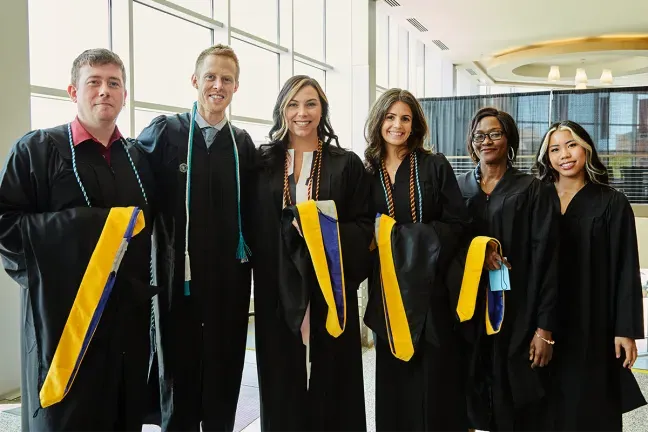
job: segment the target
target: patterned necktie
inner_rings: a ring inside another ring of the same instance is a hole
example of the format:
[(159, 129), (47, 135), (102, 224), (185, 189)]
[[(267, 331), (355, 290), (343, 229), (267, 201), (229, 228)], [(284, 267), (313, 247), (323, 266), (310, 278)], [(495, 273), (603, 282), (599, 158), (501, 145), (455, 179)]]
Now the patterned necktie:
[(213, 127), (209, 126), (208, 127), (202, 128), (202, 130), (205, 141), (207, 148), (211, 148), (210, 147), (214, 141), (216, 136), (218, 132), (218, 130)]

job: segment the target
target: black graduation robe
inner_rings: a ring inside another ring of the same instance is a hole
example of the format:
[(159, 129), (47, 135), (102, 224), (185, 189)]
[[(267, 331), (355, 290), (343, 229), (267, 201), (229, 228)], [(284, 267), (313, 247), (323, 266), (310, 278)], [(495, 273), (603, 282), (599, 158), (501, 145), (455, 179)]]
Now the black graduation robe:
[[(88, 207), (73, 172), (66, 125), (31, 132), (19, 140), (11, 150), (0, 179), (0, 251), (6, 271), (22, 288), (22, 322), (21, 343), (22, 365), (22, 431), (140, 430), (145, 408), (149, 351), (150, 300), (153, 294), (150, 284), (150, 213), (128, 158), (120, 141), (111, 145), (111, 165), (107, 163), (94, 142), (86, 140), (75, 147), (78, 172), (93, 206)], [(118, 271), (115, 282), (96, 330), (70, 389), (61, 402), (42, 409), (39, 395), (51, 366), (83, 277), (111, 207), (140, 207), (146, 215), (146, 227), (131, 240)], [(142, 155), (129, 144), (129, 152), (137, 168), (149, 200), (154, 196), (152, 176)]]
[[(308, 260), (302, 258), (300, 268), (296, 268), (300, 248), (294, 237), (288, 238), (282, 234), (282, 199), (284, 170), (284, 151), (268, 167), (262, 154), (255, 195), (256, 207), (253, 229), (255, 324), (257, 363), (261, 401), (261, 426), (263, 431), (291, 431), (322, 430), (355, 431), (366, 430), (366, 425), (357, 288), (367, 276), (370, 244), (372, 237), (373, 217), (369, 208), (369, 184), (362, 162), (356, 154), (325, 144), (323, 150), (319, 191), (319, 200), (333, 200), (337, 208), (339, 231), (343, 258), (346, 300), (346, 328), (338, 338), (332, 337), (325, 328), (326, 315), (323, 296), (315, 279), (299, 276), (308, 273)], [(306, 348), (298, 329), (289, 327), (289, 323), (301, 322), (302, 318), (290, 313), (292, 309), (282, 303), (280, 294), (299, 284), (307, 284), (310, 291), (311, 311), (310, 324), (311, 340), (310, 349), (311, 367), (310, 384), (307, 391)]]
[[(459, 351), (455, 331), (456, 324), (455, 313), (457, 292), (461, 285), (462, 279), (447, 280), (446, 269), (464, 243), (464, 235), (470, 221), (452, 167), (443, 155), (418, 152), (419, 176), (423, 199), (423, 223), (412, 223), (409, 187), (410, 155), (403, 160), (398, 168), (392, 190), (397, 224), (391, 234), (395, 268), (401, 295), (412, 329), (412, 339), (416, 339), (414, 356), (407, 361), (397, 358), (392, 352), (387, 335), (380, 274), (379, 246), (374, 253), (373, 272), (369, 282), (370, 292), (364, 320), (378, 337), (376, 341), (376, 430), (381, 431), (466, 431), (468, 427), (466, 412), (466, 398), (463, 382), (464, 372), (460, 365)], [(372, 175), (372, 205), (377, 213), (388, 214), (385, 194), (379, 172)], [(418, 195), (415, 194), (418, 209)]]
[(529, 345), (538, 327), (550, 331), (554, 331), (558, 283), (557, 270), (559, 239), (559, 204), (555, 192), (535, 178), (510, 167), (489, 196), (482, 191), (472, 170), (458, 177), (458, 183), (473, 221), (472, 234), (497, 238), (512, 268), (509, 272), (511, 290), (507, 292), (503, 324), (498, 334), (487, 336), (484, 325), (484, 301), (488, 278), (487, 272), (482, 276), (483, 286), (474, 318), (460, 327), (466, 341), (464, 358), (469, 376), (467, 383), (469, 420), (472, 428), (491, 431), (506, 430), (544, 430), (548, 419), (546, 401), (549, 367), (532, 369), (529, 359)]
[[(209, 150), (197, 123), (194, 130), (189, 235), (189, 250), (191, 261), (190, 296), (184, 296), (184, 279), (186, 168), (188, 145), (190, 113), (158, 117), (137, 137), (142, 149), (148, 154), (161, 199), (155, 227), (157, 242), (154, 246), (157, 261), (156, 284), (160, 289), (158, 314), (157, 367), (160, 376), (162, 420), (162, 430), (199, 430), (201, 420), (203, 430), (233, 430), (244, 364), (251, 287), (250, 262), (242, 263), (236, 257), (239, 236), (238, 229), (235, 166), (232, 138), (227, 124), (217, 135)], [(249, 188), (256, 148), (246, 131), (233, 127), (239, 154), (243, 232), (248, 233)]]
[(557, 429), (567, 431), (622, 431), (622, 413), (646, 404), (632, 372), (622, 366), (624, 358), (616, 359), (613, 339), (617, 336), (640, 340), (644, 337), (643, 322), (642, 293), (634, 215), (627, 199), (622, 193), (603, 185), (588, 183), (573, 198), (560, 221), (561, 232), (559, 277), (558, 325), (555, 334), (554, 365), (556, 372), (552, 402), (557, 412)]

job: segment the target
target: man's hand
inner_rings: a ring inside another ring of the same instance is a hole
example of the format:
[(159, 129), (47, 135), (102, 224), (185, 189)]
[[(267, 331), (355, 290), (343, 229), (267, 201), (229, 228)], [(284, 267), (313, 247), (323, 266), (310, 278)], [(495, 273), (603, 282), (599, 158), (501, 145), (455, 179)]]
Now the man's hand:
[(499, 254), (497, 250), (497, 243), (492, 240), (488, 242), (484, 260), (484, 268), (488, 270), (500, 270), (500, 263), (503, 263), (509, 270), (512, 268), (508, 261)]
[(621, 354), (621, 349), (623, 348), (625, 355), (625, 359), (622, 367), (628, 368), (632, 368), (638, 356), (638, 352), (635, 340), (625, 337), (615, 337), (615, 344), (616, 358), (620, 358)]
[(551, 332), (538, 328), (535, 333), (530, 343), (529, 360), (532, 361), (531, 368), (547, 366), (552, 359), (553, 349), (553, 344), (548, 343), (547, 341), (553, 341)]

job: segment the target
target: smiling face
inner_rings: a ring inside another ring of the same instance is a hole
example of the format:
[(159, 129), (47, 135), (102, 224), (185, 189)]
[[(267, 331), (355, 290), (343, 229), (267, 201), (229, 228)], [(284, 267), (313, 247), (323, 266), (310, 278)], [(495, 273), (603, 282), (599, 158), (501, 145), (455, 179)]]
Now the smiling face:
[(572, 134), (569, 130), (559, 130), (552, 134), (548, 144), (549, 159), (552, 167), (558, 174), (562, 178), (585, 178), (585, 169), (587, 156), (586, 151), (574, 138)]
[(507, 161), (508, 144), (507, 139), (500, 121), (495, 116), (489, 116), (481, 119), (474, 131), (472, 137), (472, 145), (475, 153), (480, 160), (487, 164), (497, 164)]
[(204, 60), (201, 66), (192, 77), (192, 84), (198, 91), (198, 110), (205, 120), (214, 119), (219, 122), (223, 117), (227, 108), (231, 101), (233, 95), (238, 89), (238, 83), (236, 79), (237, 68), (234, 60), (228, 57), (220, 55), (208, 55)]
[(288, 103), (285, 110), (285, 119), (289, 132), (292, 136), (315, 139), (318, 135), (318, 127), (322, 117), (322, 106), (319, 95), (316, 89), (310, 85), (306, 85), (298, 91), (292, 99)]
[(390, 106), (384, 118), (381, 128), (381, 135), (386, 145), (399, 147), (407, 145), (407, 141), (412, 131), (412, 111), (408, 104), (401, 101), (397, 101)]
[(92, 126), (99, 126), (115, 122), (124, 105), (127, 93), (125, 87), (121, 68), (117, 65), (108, 62), (108, 64), (92, 66), (87, 64), (79, 68), (77, 83), (68, 85), (68, 93), (73, 101), (77, 104), (79, 119), (85, 124)]

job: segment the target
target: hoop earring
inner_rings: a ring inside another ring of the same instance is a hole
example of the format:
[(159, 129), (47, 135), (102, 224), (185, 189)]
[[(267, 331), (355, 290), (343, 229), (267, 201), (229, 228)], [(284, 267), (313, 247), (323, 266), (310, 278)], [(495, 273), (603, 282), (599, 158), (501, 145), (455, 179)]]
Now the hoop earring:
[(513, 161), (515, 158), (515, 150), (511, 147), (509, 147), (508, 152), (508, 157), (509, 161)]
[(473, 148), (473, 150), (471, 152), (471, 157), (476, 163), (480, 163), (478, 162), (480, 161), (476, 153)]

